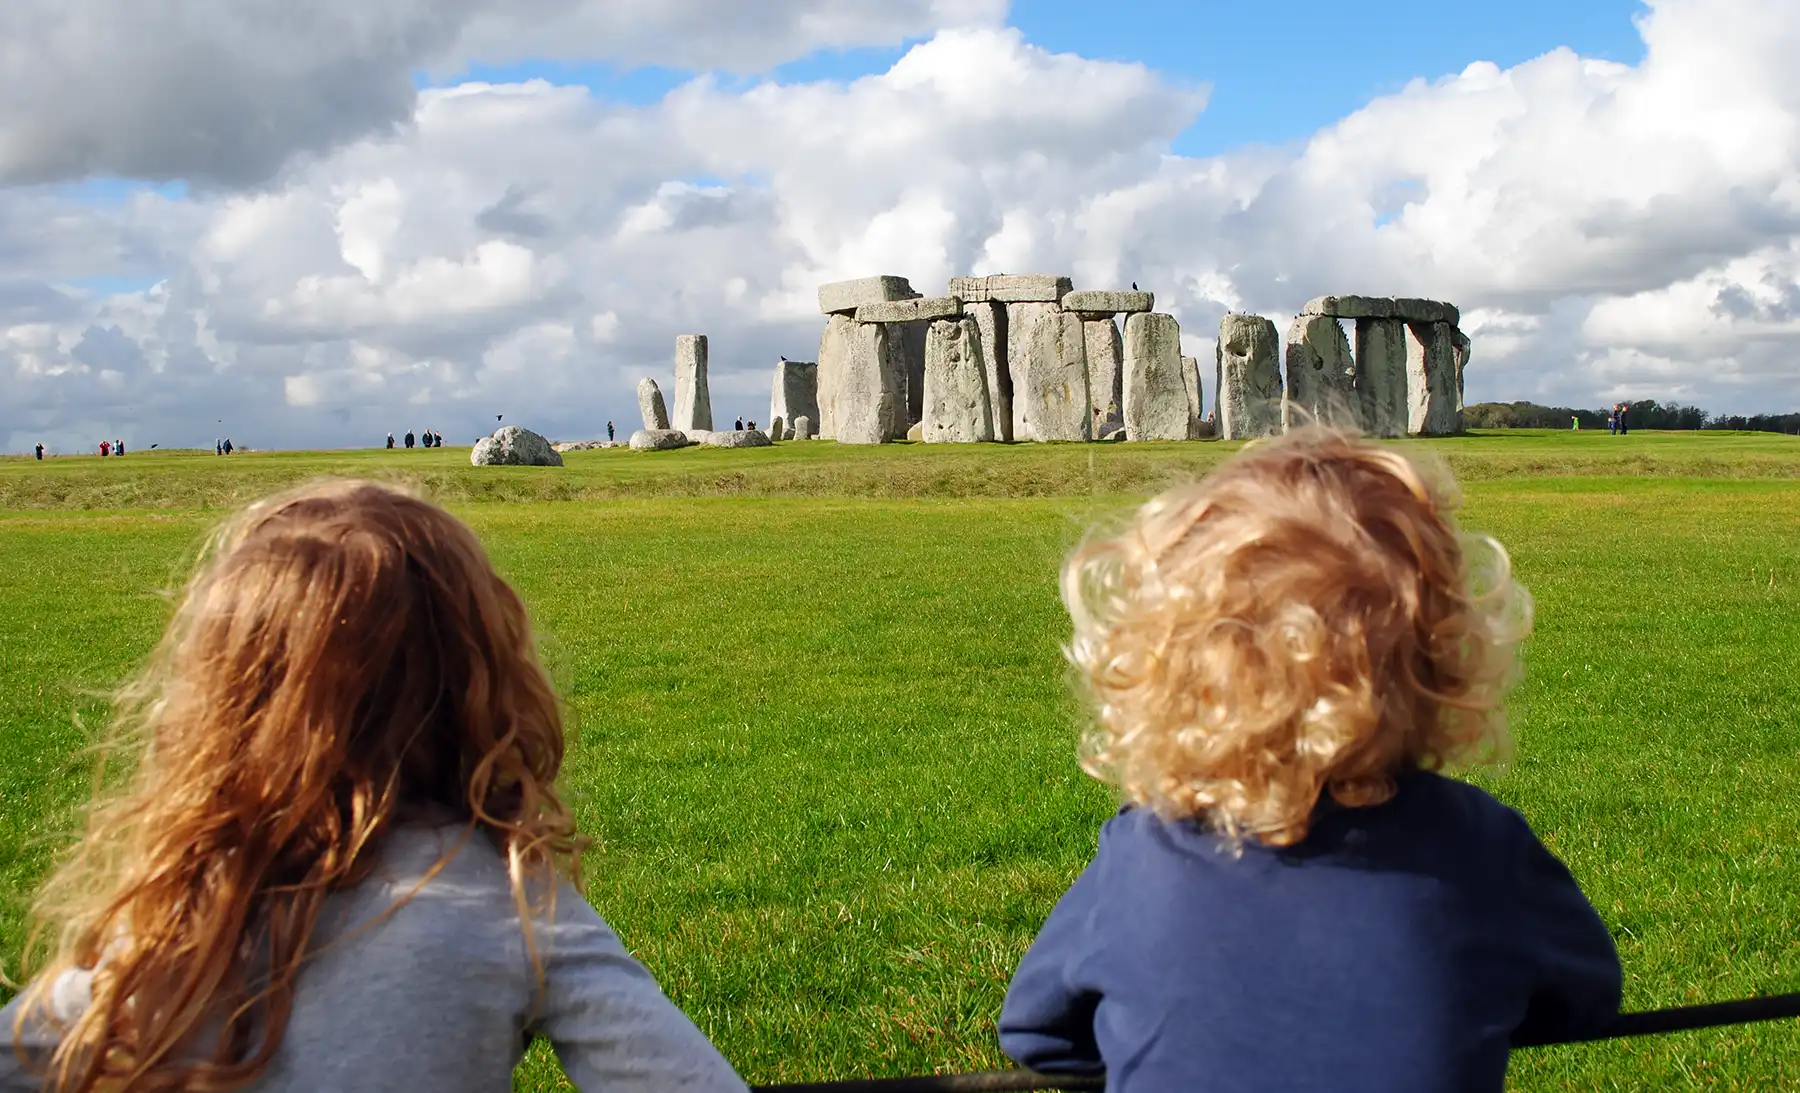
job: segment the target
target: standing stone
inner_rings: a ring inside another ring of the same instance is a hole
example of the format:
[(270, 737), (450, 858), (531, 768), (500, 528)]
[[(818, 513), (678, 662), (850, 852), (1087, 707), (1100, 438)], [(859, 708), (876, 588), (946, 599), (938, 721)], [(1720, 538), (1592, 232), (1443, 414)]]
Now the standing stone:
[(637, 396), (644, 430), (665, 430), (669, 428), (669, 420), (663, 396), (655, 380), (646, 377), (640, 380), (637, 386)]
[(1014, 438), (1041, 441), (1086, 441), (1092, 438), (1091, 404), (1084, 334), (1080, 317), (1047, 303), (1008, 304), (1009, 352), (1014, 389)]
[(973, 318), (979, 328), (989, 404), (992, 415), (995, 440), (1010, 442), (1014, 439), (1012, 428), (1012, 383), (1008, 366), (1007, 345), (1007, 326), (1008, 314), (1004, 304), (984, 301), (965, 305), (965, 316)]
[(1133, 313), (1126, 319), (1123, 343), (1123, 418), (1128, 441), (1161, 440), (1188, 440), (1190, 435), (1190, 396), (1183, 380), (1178, 323), (1171, 315), (1153, 313)]
[(1354, 357), (1356, 394), (1361, 427), (1366, 434), (1379, 437), (1396, 437), (1404, 435), (1407, 429), (1406, 365), (1405, 324), (1397, 319), (1361, 318), (1356, 320), (1356, 336)]
[(779, 416), (775, 416), (771, 420), (768, 430), (768, 436), (771, 441), (780, 441), (786, 439), (784, 428), (784, 419)]
[(981, 330), (973, 318), (934, 320), (927, 335), (923, 389), (924, 416), (921, 421), (921, 439), (928, 443), (968, 443), (994, 441), (993, 421), (987, 391), (987, 370), (983, 363)]
[(1465, 408), (1464, 382), (1466, 365), (1470, 355), (1470, 340), (1458, 327), (1452, 326), (1452, 342), (1455, 366), (1456, 406), (1458, 432), (1462, 427), (1462, 416)]
[(673, 427), (680, 431), (700, 430), (705, 431), (713, 428), (707, 370), (708, 358), (707, 335), (683, 334), (676, 338), (675, 367), (676, 383)]
[(1301, 313), (1291, 324), (1285, 353), (1286, 387), (1281, 417), (1284, 431), (1314, 424), (1336, 427), (1354, 425), (1359, 415), (1355, 386), (1356, 368), (1347, 337), (1337, 317)]
[(1118, 325), (1110, 316), (1099, 320), (1083, 320), (1084, 344), (1088, 362), (1090, 391), (1090, 415), (1095, 435), (1102, 435), (1111, 430), (1102, 428), (1116, 419), (1122, 421), (1123, 409), (1122, 385), (1124, 352)]
[(806, 414), (795, 419), (790, 430), (789, 438), (798, 441), (813, 440), (812, 421)]
[(840, 443), (875, 444), (904, 437), (904, 375), (905, 365), (899, 333), (887, 324), (853, 323), (848, 338), (849, 347), (835, 401), (836, 438)]
[(837, 434), (837, 398), (857, 323), (847, 315), (833, 314), (829, 319), (821, 338), (817, 364), (817, 435), (823, 439), (835, 439)]
[(1278, 340), (1273, 322), (1260, 316), (1229, 312), (1222, 319), (1216, 352), (1220, 371), (1220, 394), (1216, 402), (1220, 437), (1230, 440), (1273, 436), (1281, 431), (1283, 390), (1279, 365), (1277, 360)]
[(817, 420), (819, 412), (819, 364), (812, 362), (780, 360), (774, 370), (769, 419), (772, 423), (778, 420), (791, 423), (799, 416), (805, 415)]
[(1406, 334), (1406, 387), (1409, 433), (1414, 435), (1437, 436), (1452, 435), (1458, 431), (1460, 416), (1457, 409), (1455, 349), (1451, 332), (1454, 328), (1447, 322), (1407, 323)]
[(1181, 375), (1188, 399), (1189, 425), (1187, 439), (1200, 439), (1202, 434), (1202, 406), (1203, 400), (1201, 383), (1198, 372), (1198, 363), (1196, 358), (1183, 356), (1181, 360)]

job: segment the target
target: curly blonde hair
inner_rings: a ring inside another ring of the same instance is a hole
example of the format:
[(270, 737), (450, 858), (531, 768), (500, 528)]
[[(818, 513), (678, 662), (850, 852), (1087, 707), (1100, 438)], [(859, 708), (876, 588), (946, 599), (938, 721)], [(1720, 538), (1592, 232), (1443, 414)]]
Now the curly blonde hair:
[(1095, 715), (1083, 745), (1083, 768), (1167, 819), (1199, 819), (1237, 846), (1247, 837), (1275, 847), (1303, 841), (1322, 795), (1351, 808), (1381, 803), (1394, 795), (1397, 775), (1412, 769), (1436, 769), (1505, 748), (1503, 694), (1515, 676), (1517, 646), (1530, 631), (1531, 603), (1498, 542), (1459, 534), (1452, 519), (1456, 498), (1447, 474), (1435, 483), (1399, 452), (1341, 431), (1310, 427), (1252, 445), (1200, 483), (1171, 490), (1144, 505), (1124, 533), (1087, 542), (1062, 570), (1062, 594), (1075, 628), (1067, 653)]
[[(523, 603), (493, 568), (471, 530), (443, 510), (402, 490), (366, 482), (331, 480), (257, 502), (223, 527), (210, 543), (165, 635), (139, 677), (118, 695), (113, 726), (137, 764), (125, 785), (95, 801), (84, 837), (39, 894), (30, 960), (42, 964), (23, 1008), (61, 1033), (53, 1055), (27, 1061), (56, 1092), (240, 1089), (263, 1073), (283, 1039), (298, 971), (314, 950), (310, 938), (325, 897), (368, 876), (383, 833), (400, 820), (459, 821), (503, 852), (533, 965), (543, 974), (531, 924), (554, 897), (554, 876), (576, 876), (581, 841), (554, 785), (565, 747), (559, 701), (537, 657)], [(92, 970), (90, 1006), (64, 1027), (50, 997), (58, 976), (73, 969)], [(24, 1011), (11, 1031), (14, 1051), (23, 1057)]]

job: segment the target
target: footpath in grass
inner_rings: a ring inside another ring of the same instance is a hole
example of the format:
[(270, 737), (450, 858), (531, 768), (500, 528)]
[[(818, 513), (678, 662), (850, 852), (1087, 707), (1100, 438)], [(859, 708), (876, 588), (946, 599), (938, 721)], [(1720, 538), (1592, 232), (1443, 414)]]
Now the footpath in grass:
[[(1117, 496), (1020, 500), (669, 499), (545, 505), (459, 504), (531, 608), (577, 724), (566, 781), (585, 829), (601, 841), (587, 863), (589, 896), (675, 997), (752, 1081), (807, 1079), (1000, 1066), (991, 1027), (1010, 971), (1050, 905), (1085, 862), (1112, 800), (1074, 767), (1075, 717), (1057, 647), (1067, 630), (1054, 589), (1056, 564), (1090, 523), (1125, 506)], [(1800, 988), (1800, 874), (1795, 871), (1800, 624), (1800, 482), (1548, 477), (1470, 483), (1466, 523), (1506, 542), (1539, 610), (1515, 711), (1516, 759), (1478, 779), (1524, 812), (1571, 867), (1614, 931), (1627, 969), (1626, 1002), (1632, 1009)], [(156, 595), (216, 513), (0, 512), (0, 955), (16, 952), (21, 901), (45, 867), (44, 848), (86, 786), (70, 711), (97, 711), (81, 692), (110, 685), (149, 649), (166, 610)], [(1513, 1085), (1518, 1089), (1775, 1088), (1792, 1081), (1800, 1034), (1780, 1024), (1518, 1054)], [(520, 1089), (561, 1088), (554, 1064), (536, 1051), (518, 1074)]]
[[(450, 503), (610, 500), (644, 497), (986, 498), (1142, 494), (1201, 475), (1243, 445), (1223, 442), (1078, 444), (840, 446), (831, 442), (798, 442), (757, 449), (688, 449), (654, 454), (615, 449), (565, 453), (564, 468), (470, 467), (467, 449), (244, 453), (221, 457), (208, 452), (143, 452), (120, 459), (81, 455), (48, 459), (0, 458), (0, 510), (144, 508), (166, 510), (231, 507), (289, 484), (324, 475), (350, 475), (409, 482)], [(1459, 479), (1467, 482), (1533, 476), (1606, 476), (1794, 479), (1800, 476), (1800, 437), (1718, 432), (1634, 433), (1620, 438), (1593, 432), (1516, 430), (1396, 443), (1403, 449), (1441, 459)]]

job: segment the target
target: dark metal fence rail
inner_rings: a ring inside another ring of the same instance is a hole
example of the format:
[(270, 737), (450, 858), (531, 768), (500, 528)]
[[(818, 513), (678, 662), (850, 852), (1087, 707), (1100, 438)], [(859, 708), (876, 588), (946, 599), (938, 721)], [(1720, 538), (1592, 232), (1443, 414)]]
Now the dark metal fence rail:
[[(1022, 1093), (1045, 1090), (1098, 1091), (1105, 1089), (1104, 1075), (1056, 1076), (1021, 1070), (995, 1072), (753, 1086), (760, 1093)], [(1564, 1039), (1522, 1041), (1514, 1046), (1524, 1048), (1586, 1042), (1800, 1017), (1800, 992), (1765, 997), (1622, 1014), (1590, 1034)]]

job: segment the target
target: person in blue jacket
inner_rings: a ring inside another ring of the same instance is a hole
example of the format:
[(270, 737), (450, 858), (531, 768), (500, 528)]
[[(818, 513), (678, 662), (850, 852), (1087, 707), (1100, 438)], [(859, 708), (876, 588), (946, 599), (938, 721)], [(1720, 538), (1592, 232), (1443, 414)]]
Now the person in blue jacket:
[(1513, 808), (1439, 771), (1504, 745), (1503, 692), (1516, 674), (1516, 647), (1530, 629), (1530, 602), (1497, 543), (1457, 532), (1449, 483), (1433, 484), (1396, 451), (1341, 433), (1309, 428), (1248, 448), (1208, 479), (1152, 499), (1121, 534), (1086, 543), (1065, 566), (1062, 591), (1075, 627), (1068, 654), (1095, 713), (1082, 765), (1120, 790), (1125, 804), (1100, 830), (1097, 854), (1056, 906), (1016, 970), (997, 1025), (1001, 1048), (1018, 1063), (1044, 1072), (1105, 1074), (1114, 1091), (1501, 1091), (1513, 1042), (1594, 1031), (1619, 1011), (1622, 973), (1611, 934), (1567, 870)]

